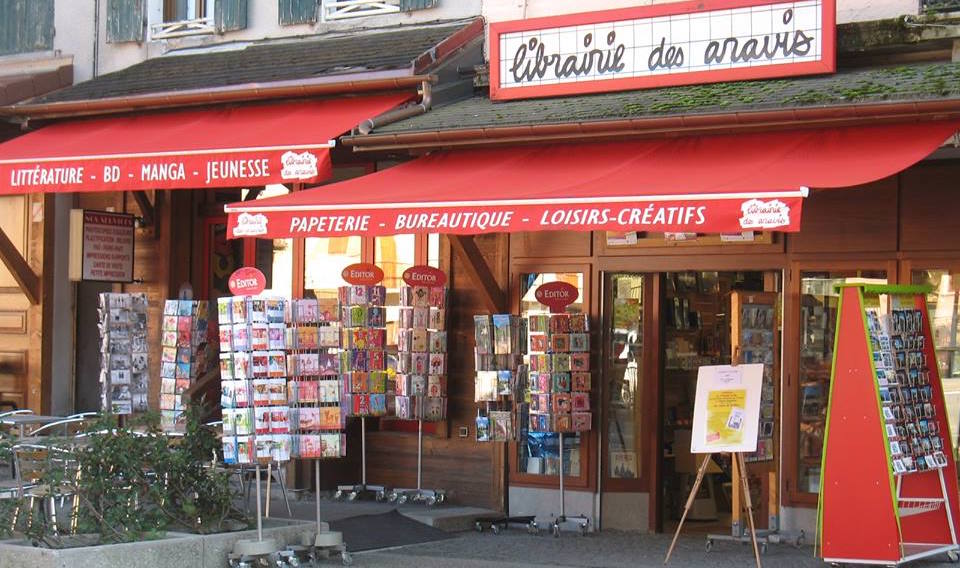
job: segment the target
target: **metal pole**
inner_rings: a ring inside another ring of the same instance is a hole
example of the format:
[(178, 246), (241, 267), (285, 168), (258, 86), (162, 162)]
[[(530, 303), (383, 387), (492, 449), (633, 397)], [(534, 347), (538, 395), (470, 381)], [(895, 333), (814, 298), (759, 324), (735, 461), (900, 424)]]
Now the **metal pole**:
[(423, 421), (421, 418), (418, 422), (418, 451), (417, 474), (417, 490), (422, 491), (422, 457)]
[(564, 478), (563, 455), (563, 433), (559, 432), (559, 475), (560, 477), (559, 482), (560, 504), (560, 519), (565, 520), (565, 501)]
[(316, 518), (318, 530), (318, 533), (320, 529), (321, 513), (319, 496), (320, 476), (319, 460), (314, 460), (315, 464), (315, 489), (316, 511)]
[(365, 487), (367, 482), (366, 479), (366, 438), (365, 417), (361, 416), (361, 426), (362, 438), (361, 442), (362, 446), (362, 477), (361, 484)]
[(260, 484), (261, 480), (260, 471), (261, 467), (258, 461), (255, 469), (256, 487), (257, 511), (257, 529), (258, 541), (263, 541), (262, 532), (262, 513), (261, 490)]

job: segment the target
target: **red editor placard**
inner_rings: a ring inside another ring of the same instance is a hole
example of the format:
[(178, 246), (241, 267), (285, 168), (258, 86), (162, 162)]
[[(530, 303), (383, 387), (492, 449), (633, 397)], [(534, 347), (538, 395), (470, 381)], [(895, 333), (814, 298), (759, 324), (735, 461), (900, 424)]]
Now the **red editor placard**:
[(419, 265), (408, 268), (402, 275), (402, 278), (407, 285), (412, 286), (441, 287), (445, 285), (447, 281), (447, 277), (444, 272), (434, 267), (423, 265)]
[(535, 294), (537, 301), (549, 307), (551, 313), (562, 313), (567, 306), (575, 302), (579, 296), (579, 292), (576, 287), (566, 282), (558, 281), (545, 283), (536, 289)]
[(343, 280), (352, 285), (375, 285), (379, 283), (383, 280), (384, 276), (383, 270), (371, 263), (356, 263), (350, 265), (343, 269), (342, 274)]
[(260, 270), (254, 267), (241, 267), (232, 273), (228, 280), (228, 285), (230, 292), (237, 296), (254, 296), (262, 293), (266, 287), (266, 277)]

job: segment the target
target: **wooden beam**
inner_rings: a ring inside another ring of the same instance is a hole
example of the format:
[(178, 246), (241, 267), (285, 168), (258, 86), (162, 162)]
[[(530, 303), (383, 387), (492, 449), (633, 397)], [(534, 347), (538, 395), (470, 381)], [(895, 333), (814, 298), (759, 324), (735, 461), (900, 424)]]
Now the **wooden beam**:
[(4, 231), (0, 227), (0, 259), (13, 276), (20, 288), (32, 305), (39, 305), (42, 295), (40, 279), (27, 262)]
[(141, 190), (137, 190), (132, 192), (134, 200), (136, 201), (141, 213), (143, 220), (144, 226), (151, 226), (155, 224), (156, 214), (154, 205), (150, 200), (145, 191)]
[(464, 269), (478, 286), (486, 308), (491, 313), (506, 313), (506, 295), (500, 287), (475, 242), (472, 236), (456, 235), (449, 235), (449, 241), (454, 252), (464, 264)]

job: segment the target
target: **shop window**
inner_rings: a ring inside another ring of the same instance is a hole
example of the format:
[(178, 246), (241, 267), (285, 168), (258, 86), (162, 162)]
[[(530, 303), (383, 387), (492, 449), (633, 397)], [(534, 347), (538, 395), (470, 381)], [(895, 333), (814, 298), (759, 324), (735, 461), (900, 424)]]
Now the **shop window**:
[(608, 301), (611, 308), (608, 312), (608, 322), (605, 372), (607, 405), (606, 424), (604, 435), (607, 440), (606, 470), (608, 479), (639, 479), (641, 469), (641, 450), (640, 439), (642, 410), (640, 398), (643, 391), (643, 291), (645, 276), (637, 274), (613, 274), (608, 279)]
[(950, 430), (953, 434), (957, 433), (960, 419), (960, 269), (947, 270), (941, 269), (913, 270), (911, 276), (913, 284), (928, 284), (933, 288), (927, 298), (931, 327), (937, 359), (938, 370), (943, 383)]
[(833, 355), (834, 339), (839, 295), (835, 285), (849, 282), (864, 282), (882, 284), (887, 282), (885, 271), (879, 270), (870, 271), (843, 270), (839, 271), (801, 271), (800, 290), (800, 309), (798, 393), (797, 491), (801, 493), (819, 493), (821, 474), (821, 459)]
[[(243, 29), (247, 27), (248, 0), (148, 0), (151, 39), (167, 39), (195, 35), (211, 34)], [(127, 12), (122, 18), (133, 18)], [(122, 0), (116, 1), (127, 3)]]
[(304, 242), (304, 296), (336, 301), (338, 288), (343, 284), (341, 273), (343, 269), (351, 264), (361, 262), (362, 246), (362, 238), (358, 236), (349, 237), (307, 238)]
[[(530, 432), (524, 423), (520, 423), (519, 432), (520, 443), (517, 444), (517, 473), (557, 477), (559, 473), (560, 458), (559, 447), (559, 435), (555, 433)], [(535, 291), (540, 285), (555, 281), (563, 281), (575, 286), (579, 291), (578, 300), (567, 307), (567, 313), (582, 313), (585, 307), (583, 299), (584, 293), (583, 273), (565, 272), (563, 273), (529, 273), (521, 275), (521, 291), (520, 314), (525, 317), (534, 314), (549, 313), (548, 309), (536, 300)], [(586, 471), (588, 455), (582, 451), (584, 437), (578, 434), (564, 434), (563, 458), (563, 470), (566, 477), (580, 477)]]
[(399, 316), (400, 294), (400, 289), (405, 285), (402, 279), (403, 272), (416, 264), (416, 236), (412, 234), (377, 237), (375, 241), (375, 264), (383, 270), (384, 274), (383, 284), (387, 290), (386, 314), (388, 350), (392, 356), (396, 354), (396, 333)]
[(428, 258), (427, 265), (437, 268), (440, 268), (440, 234), (430, 234), (428, 237)]

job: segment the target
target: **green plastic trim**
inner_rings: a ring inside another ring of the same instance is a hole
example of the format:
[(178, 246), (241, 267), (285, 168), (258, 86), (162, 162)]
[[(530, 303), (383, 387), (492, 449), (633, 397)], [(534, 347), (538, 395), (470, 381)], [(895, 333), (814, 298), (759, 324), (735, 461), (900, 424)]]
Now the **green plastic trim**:
[(926, 284), (910, 285), (882, 284), (850, 283), (839, 283), (834, 285), (834, 290), (839, 291), (844, 288), (860, 288), (865, 295), (877, 295), (884, 294), (899, 295), (928, 294), (934, 290), (932, 286)]

